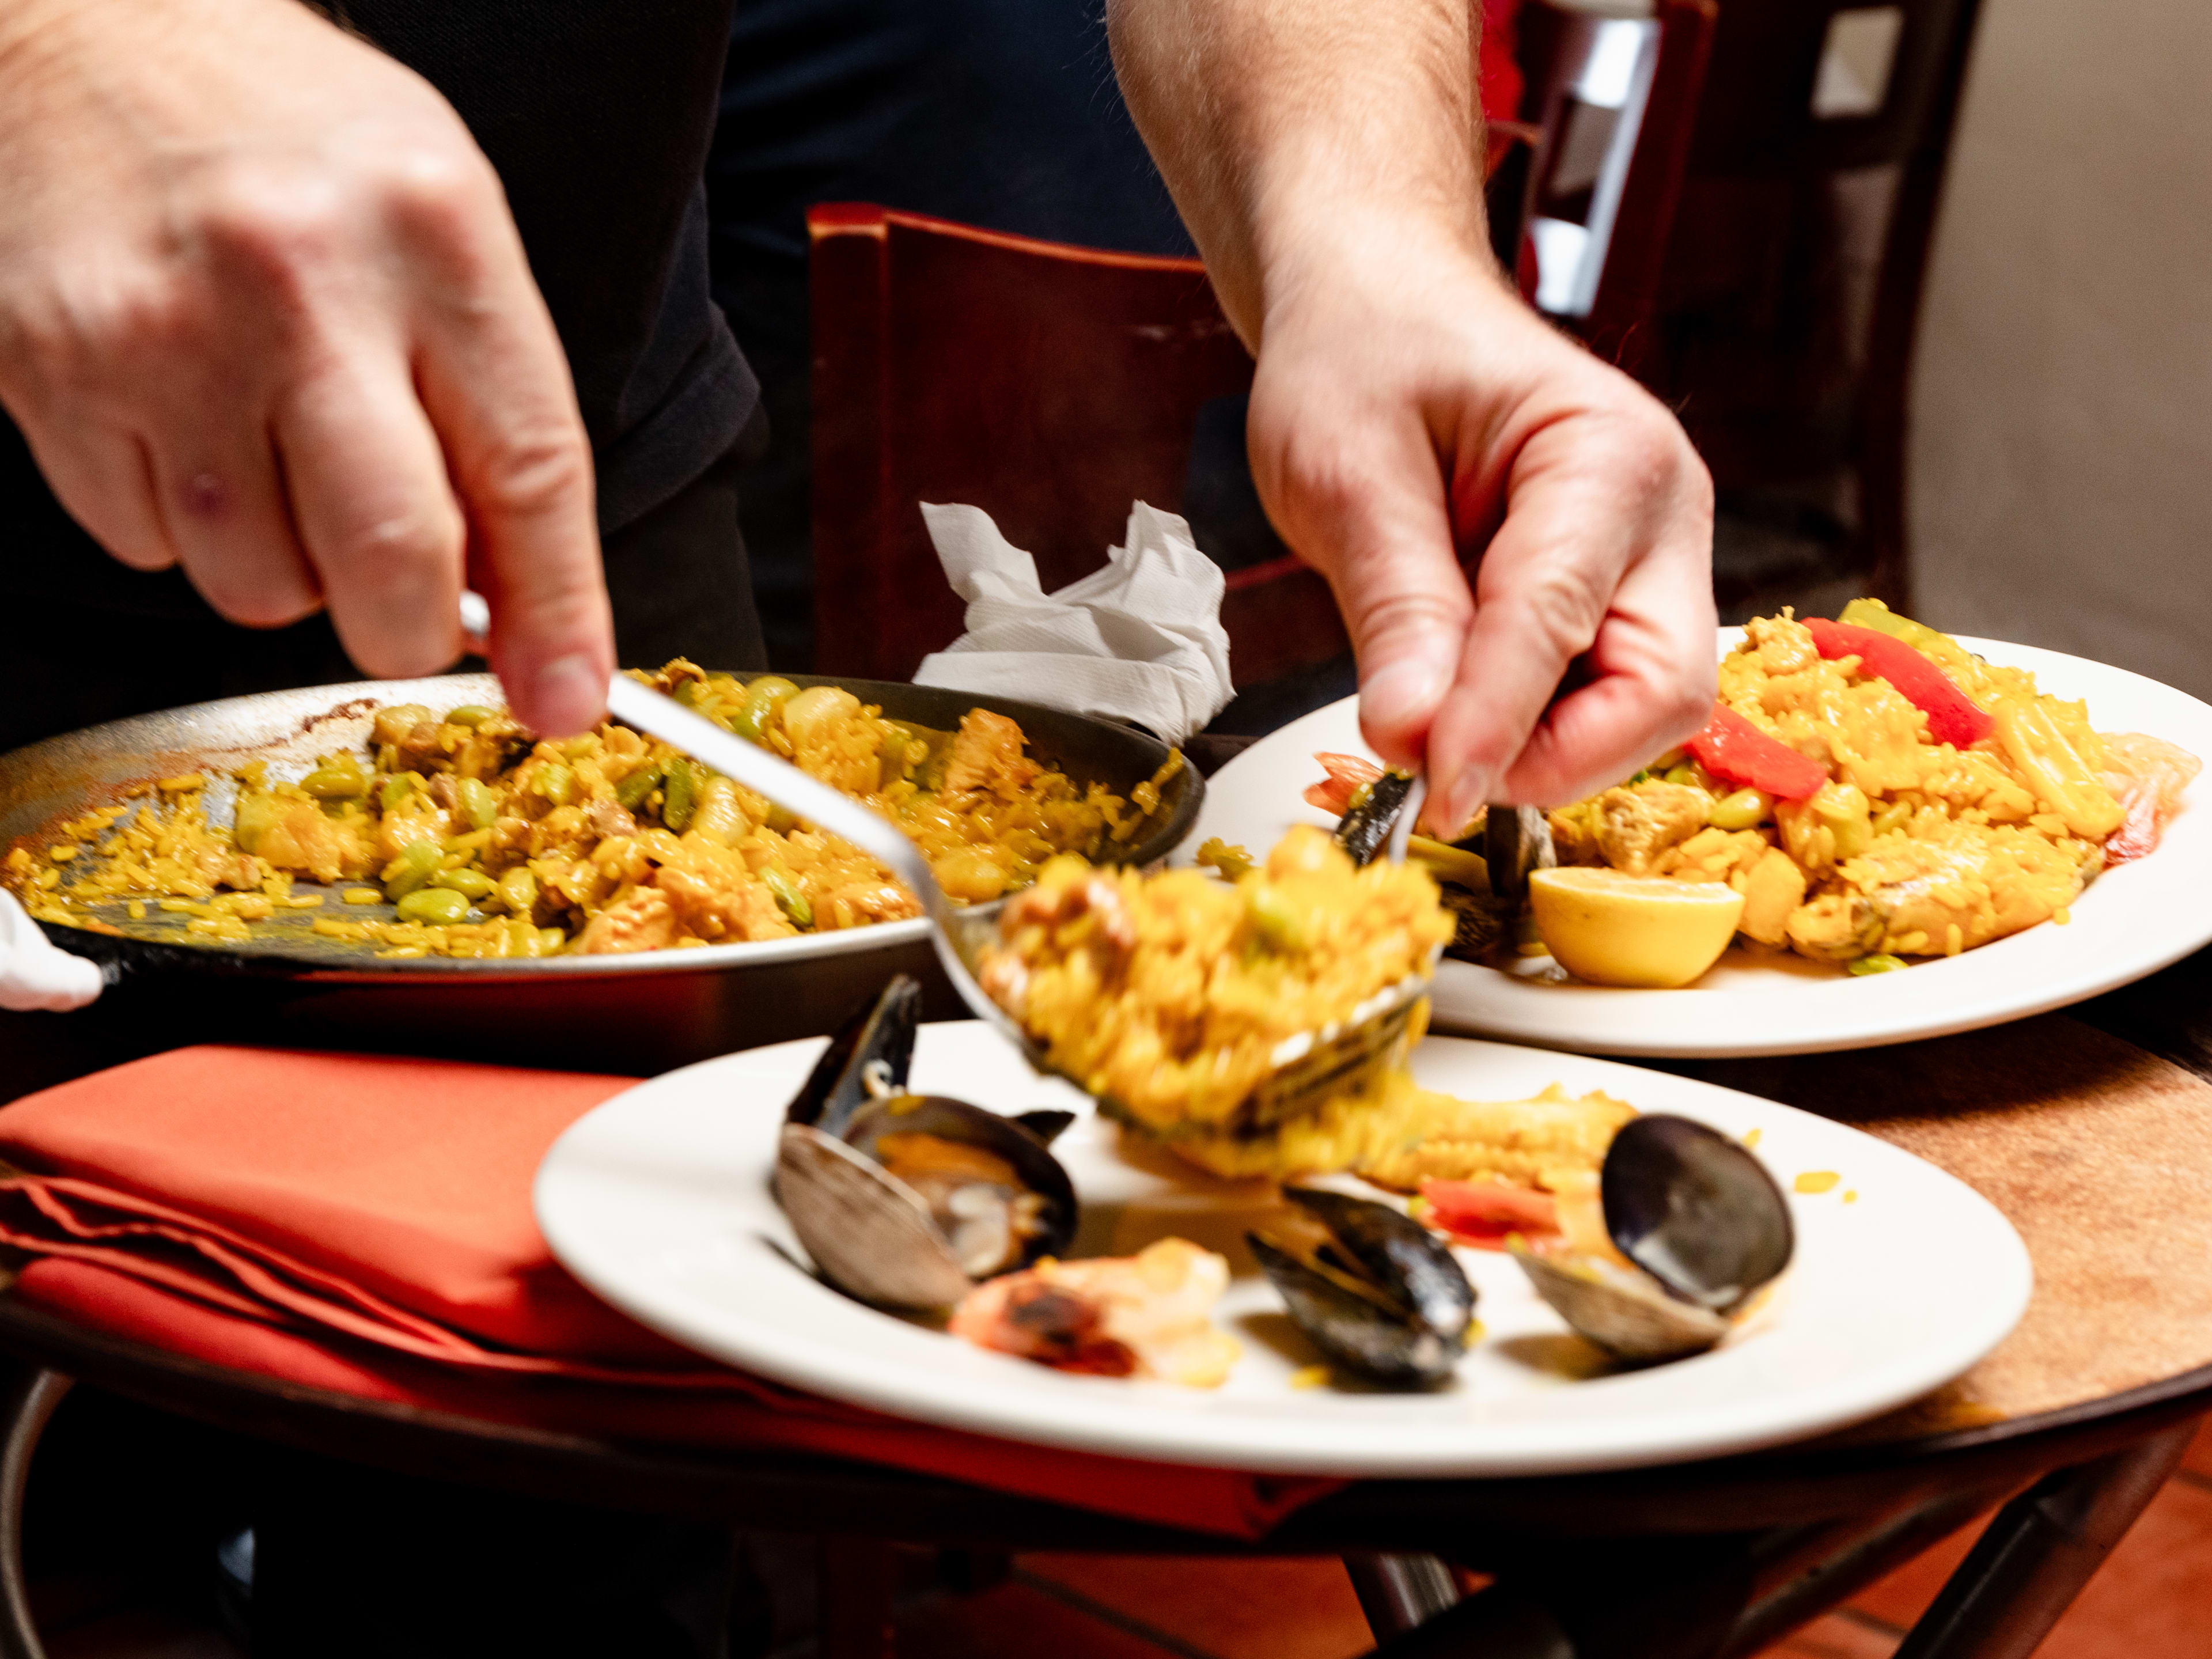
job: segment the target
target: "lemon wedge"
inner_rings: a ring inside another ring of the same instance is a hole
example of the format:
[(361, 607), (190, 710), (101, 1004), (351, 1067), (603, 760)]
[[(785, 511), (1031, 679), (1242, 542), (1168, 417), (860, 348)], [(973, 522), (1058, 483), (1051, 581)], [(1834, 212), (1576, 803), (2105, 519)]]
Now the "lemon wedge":
[(1557, 961), (1577, 978), (1606, 986), (1665, 988), (1685, 986), (1705, 973), (1729, 945), (1744, 908), (1744, 896), (1725, 884), (1633, 876), (1607, 867), (1574, 866), (1539, 870), (1529, 878), (1534, 921), (1545, 945)]

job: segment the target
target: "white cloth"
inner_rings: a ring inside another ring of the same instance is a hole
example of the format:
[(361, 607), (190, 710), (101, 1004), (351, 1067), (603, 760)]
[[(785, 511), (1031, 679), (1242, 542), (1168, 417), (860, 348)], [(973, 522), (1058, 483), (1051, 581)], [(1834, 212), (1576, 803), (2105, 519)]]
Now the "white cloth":
[(915, 684), (1019, 698), (1066, 711), (1134, 721), (1177, 744), (1207, 724), (1233, 696), (1227, 636), (1218, 619), (1225, 585), (1222, 570), (1195, 547), (1187, 521), (1139, 501), (1132, 506), (1124, 546), (1111, 548), (1107, 566), (1049, 595), (1042, 593), (1032, 556), (1008, 543), (986, 513), (971, 506), (922, 504), (921, 511), (951, 587), (968, 601), (965, 633), (945, 649), (924, 659)]
[(99, 995), (104, 982), (99, 965), (63, 951), (52, 944), (11, 894), (0, 890), (0, 1009), (14, 1012), (67, 1012), (88, 1005)]

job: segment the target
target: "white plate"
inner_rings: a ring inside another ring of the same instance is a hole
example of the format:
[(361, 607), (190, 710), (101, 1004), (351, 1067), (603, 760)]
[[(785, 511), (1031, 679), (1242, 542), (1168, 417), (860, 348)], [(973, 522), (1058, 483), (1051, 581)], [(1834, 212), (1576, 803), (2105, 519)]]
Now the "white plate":
[[(1906, 970), (1858, 978), (1791, 956), (1757, 957), (1735, 948), (1693, 986), (1671, 991), (1601, 988), (1567, 980), (1547, 956), (1525, 961), (1519, 974), (1449, 959), (1440, 964), (1432, 1006), (1437, 1027), (1590, 1053), (1689, 1057), (1797, 1054), (1872, 1046), (1978, 1029), (2068, 1005), (2146, 975), (2212, 941), (2212, 779), (2200, 774), (2153, 854), (2099, 877), (2072, 907), (2067, 927), (2045, 924), (1952, 958), (1918, 963)], [(1332, 824), (1301, 797), (1323, 774), (1312, 756), (1327, 750), (1373, 757), (1358, 735), (1356, 699), (1345, 699), (1277, 731), (1239, 756), (1213, 776), (1199, 819), (1174, 860), (1184, 864), (1206, 839), (1218, 836), (1261, 856), (1291, 823)], [(2040, 690), (2087, 702), (2096, 729), (2148, 732), (2212, 760), (2212, 707), (2147, 678), (2054, 652), (1961, 636), (1960, 643), (1991, 660), (2033, 671)], [(1723, 654), (1740, 641), (1740, 629), (1722, 629)]]
[[(1318, 1474), (1423, 1476), (1517, 1474), (1658, 1463), (1785, 1442), (1881, 1413), (1959, 1375), (2006, 1335), (2027, 1305), (2031, 1269), (2022, 1244), (1997, 1210), (1958, 1181), (1893, 1147), (1829, 1121), (1730, 1091), (1607, 1061), (1440, 1037), (1421, 1046), (1413, 1069), (1425, 1083), (1473, 1097), (1520, 1098), (1557, 1079), (1576, 1091), (1603, 1087), (1647, 1110), (1680, 1112), (1736, 1134), (1759, 1129), (1759, 1152), (1787, 1189), (1799, 1172), (1831, 1170), (1842, 1178), (1828, 1194), (1791, 1197), (1800, 1249), (1771, 1300), (1718, 1351), (1674, 1364), (1577, 1380), (1592, 1353), (1536, 1297), (1509, 1257), (1466, 1250), (1486, 1333), (1443, 1391), (1409, 1395), (1292, 1387), (1292, 1373), (1315, 1358), (1246, 1257), (1219, 1312), (1245, 1352), (1219, 1391), (1060, 1374), (850, 1302), (814, 1279), (767, 1187), (781, 1112), (823, 1045), (818, 1038), (734, 1054), (649, 1080), (586, 1115), (554, 1146), (535, 1183), (537, 1216), (559, 1260), (596, 1292), (641, 1322), (702, 1352), (783, 1382), (902, 1417), (1025, 1441), (1160, 1462)], [(1237, 1252), (1256, 1188), (1137, 1168), (1074, 1090), (1037, 1077), (986, 1027), (965, 1022), (922, 1029), (913, 1083), (1004, 1111), (1061, 1105), (1083, 1114), (1056, 1145), (1085, 1206), (1075, 1255), (1127, 1252), (1170, 1232)]]

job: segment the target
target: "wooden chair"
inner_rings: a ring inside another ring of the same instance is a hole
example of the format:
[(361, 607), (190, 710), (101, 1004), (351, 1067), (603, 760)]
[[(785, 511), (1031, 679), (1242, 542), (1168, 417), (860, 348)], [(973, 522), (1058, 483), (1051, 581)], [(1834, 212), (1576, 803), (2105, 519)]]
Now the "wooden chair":
[[(1911, 368), (1927, 258), (1980, 0), (1763, 0), (1726, 7), (1712, 43), (1710, 76), (1690, 150), (1679, 216), (1642, 372), (1655, 391), (1678, 408), (1715, 476), (1725, 514), (1735, 498), (1752, 511), (1802, 514), (1808, 538), (1826, 541), (1832, 576), (1855, 578), (1897, 605), (1910, 603), (1905, 526), (1905, 447)], [(1735, 596), (1726, 567), (1718, 572), (1724, 605)]]
[[(822, 672), (901, 679), (961, 631), (963, 604), (947, 586), (916, 507), (922, 501), (974, 503), (989, 512), (1012, 543), (1033, 553), (1047, 592), (1095, 568), (1121, 537), (1133, 498), (1178, 511), (1194, 423), (1200, 406), (1249, 391), (1252, 362), (1219, 309), (1199, 261), (1119, 254), (1016, 237), (864, 204), (828, 204), (811, 210), (817, 667)], [(1233, 573), (1224, 610), (1239, 683), (1256, 684), (1345, 648), (1325, 581), (1288, 556)]]

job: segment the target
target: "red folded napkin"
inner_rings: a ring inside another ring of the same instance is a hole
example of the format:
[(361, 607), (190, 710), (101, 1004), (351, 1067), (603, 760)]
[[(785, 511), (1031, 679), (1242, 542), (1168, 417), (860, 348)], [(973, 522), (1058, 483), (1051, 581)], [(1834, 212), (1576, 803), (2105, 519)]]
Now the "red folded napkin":
[(408, 1059), (206, 1047), (173, 1051), (49, 1090), (0, 1109), (0, 1153), (27, 1173), (0, 1182), (0, 1240), (37, 1255), (15, 1284), (16, 1297), (97, 1328), (270, 1377), (480, 1419), (617, 1439), (855, 1457), (1179, 1526), (1254, 1537), (1336, 1483), (1153, 1464), (1030, 1446), (896, 1420), (793, 1391), (713, 1363), (651, 1334), (594, 1297), (556, 1263), (532, 1218), (530, 1187), (544, 1155), (567, 1126), (632, 1080)]

